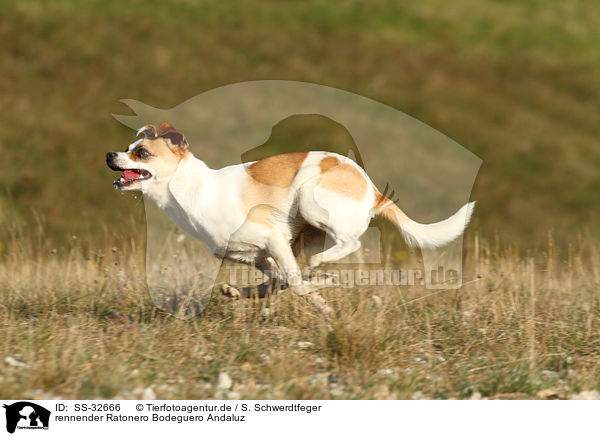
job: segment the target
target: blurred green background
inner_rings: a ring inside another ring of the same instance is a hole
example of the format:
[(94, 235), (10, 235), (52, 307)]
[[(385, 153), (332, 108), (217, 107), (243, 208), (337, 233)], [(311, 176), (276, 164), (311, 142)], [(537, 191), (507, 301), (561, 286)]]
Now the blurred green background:
[(131, 232), (131, 223), (143, 223), (142, 201), (112, 190), (111, 183), (115, 175), (104, 166), (105, 152), (121, 149), (132, 140), (132, 131), (112, 118), (111, 113), (132, 113), (118, 100), (129, 97), (159, 108), (170, 108), (203, 91), (234, 82), (261, 79), (283, 79), (313, 82), (351, 91), (397, 108), (441, 131), (484, 159), (472, 197), (479, 202), (473, 228), (525, 247), (544, 243), (550, 229), (557, 240), (567, 243), (579, 234), (600, 238), (597, 222), (600, 217), (600, 4), (595, 1), (485, 1), (479, 0), (390, 2), (385, 0), (337, 2), (312, 0), (277, 2), (170, 1), (118, 1), (59, 0), (51, 2), (33, 1), (2, 1), (0, 9), (0, 98), (3, 121), (0, 133), (0, 226), (43, 224), (47, 236), (58, 244), (77, 234), (91, 243), (105, 232)]

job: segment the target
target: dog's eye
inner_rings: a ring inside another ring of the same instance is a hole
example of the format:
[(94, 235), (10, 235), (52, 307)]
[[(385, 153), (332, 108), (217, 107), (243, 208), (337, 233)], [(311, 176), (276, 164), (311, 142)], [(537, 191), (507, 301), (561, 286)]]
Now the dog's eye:
[(146, 150), (147, 149), (141, 148), (136, 153), (139, 158), (145, 159), (150, 157), (151, 155), (151, 153)]

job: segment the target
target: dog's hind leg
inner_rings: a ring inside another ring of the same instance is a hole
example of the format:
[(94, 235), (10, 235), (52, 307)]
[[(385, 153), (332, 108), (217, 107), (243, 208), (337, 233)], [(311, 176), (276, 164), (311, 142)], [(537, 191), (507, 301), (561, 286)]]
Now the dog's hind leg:
[(303, 198), (301, 213), (303, 217), (309, 224), (322, 230), (335, 242), (333, 246), (312, 256), (309, 260), (308, 264), (310, 268), (314, 268), (323, 263), (335, 262), (360, 249), (361, 245), (359, 239), (368, 227), (370, 217), (369, 208), (366, 204), (352, 200), (330, 193), (326, 193), (324, 204), (328, 204), (329, 209), (321, 208), (314, 199), (315, 194), (311, 193)]
[[(368, 178), (351, 165), (347, 163), (340, 163), (335, 167), (335, 178), (339, 184), (331, 185), (331, 180), (327, 180), (327, 173), (320, 178), (313, 178), (305, 182), (299, 190), (298, 201), (300, 214), (308, 224), (325, 232), (334, 241), (334, 245), (320, 253), (313, 255), (309, 260), (308, 264), (310, 268), (314, 268), (324, 263), (337, 261), (361, 248), (359, 238), (367, 230), (371, 216), (373, 190), (368, 183)], [(357, 199), (354, 194), (364, 191)]]
[(338, 237), (335, 241), (335, 245), (320, 253), (314, 255), (310, 258), (308, 263), (310, 268), (315, 268), (323, 263), (333, 262), (337, 261), (354, 252), (360, 249), (361, 245), (360, 241), (356, 239), (344, 239)]
[(288, 285), (293, 286), (302, 284), (302, 275), (293, 253), (290, 243), (283, 234), (274, 232), (269, 239), (267, 243), (267, 250), (277, 264), (282, 273), (283, 278)]

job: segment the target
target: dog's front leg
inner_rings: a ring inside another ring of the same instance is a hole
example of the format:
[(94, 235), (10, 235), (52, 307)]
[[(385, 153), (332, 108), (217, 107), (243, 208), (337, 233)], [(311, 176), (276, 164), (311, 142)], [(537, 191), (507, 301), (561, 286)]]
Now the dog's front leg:
[(293, 252), (288, 240), (282, 234), (274, 234), (269, 240), (267, 247), (267, 251), (271, 254), (281, 271), (286, 284), (295, 292), (300, 295), (308, 294), (316, 289), (310, 282), (305, 280), (293, 254)]
[(248, 286), (238, 287), (228, 284), (222, 284), (220, 287), (221, 294), (227, 297), (236, 299), (245, 298), (262, 298), (279, 293), (285, 285), (281, 280), (281, 272), (273, 258), (268, 255), (258, 259), (255, 266), (268, 277), (268, 280), (256, 286)]

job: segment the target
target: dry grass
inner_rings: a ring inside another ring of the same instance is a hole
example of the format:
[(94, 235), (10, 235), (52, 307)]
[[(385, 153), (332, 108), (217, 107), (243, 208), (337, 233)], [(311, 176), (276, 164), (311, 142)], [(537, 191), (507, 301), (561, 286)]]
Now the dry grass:
[[(202, 315), (185, 322), (163, 313), (154, 307), (144, 286), (143, 250), (126, 240), (108, 240), (104, 249), (88, 250), (73, 239), (71, 246), (55, 253), (45, 245), (43, 235), (24, 237), (13, 231), (0, 264), (0, 316), (3, 326), (0, 332), (0, 398), (136, 398), (144, 395), (143, 390), (150, 387), (159, 398), (348, 398), (466, 398), (476, 395), (498, 398), (532, 398), (545, 389), (544, 396), (568, 397), (579, 391), (599, 388), (599, 255), (594, 249), (579, 242), (563, 257), (553, 252), (552, 246), (532, 257), (469, 237), (467, 284), (459, 291), (429, 291), (421, 288), (333, 289), (321, 292), (335, 313), (329, 320), (305, 297), (287, 294), (261, 301), (213, 301)], [(234, 381), (232, 390), (219, 390), (214, 383), (220, 371), (228, 373)], [(18, 360), (6, 363), (6, 356)]]

